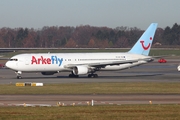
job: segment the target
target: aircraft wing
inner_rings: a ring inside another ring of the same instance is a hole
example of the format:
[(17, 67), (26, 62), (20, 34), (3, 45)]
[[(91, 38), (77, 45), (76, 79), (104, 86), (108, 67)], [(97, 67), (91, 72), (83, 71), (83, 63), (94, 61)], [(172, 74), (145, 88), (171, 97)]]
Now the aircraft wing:
[(129, 60), (117, 61), (105, 62), (91, 63), (77, 64), (68, 64), (63, 67), (69, 68), (73, 68), (77, 66), (81, 66), (82, 65), (90, 67), (103, 67), (109, 65), (118, 65), (123, 64), (132, 63), (140, 61), (149, 61), (147, 62), (154, 60), (150, 58), (145, 58), (147, 59), (143, 59)]
[(160, 58), (171, 57), (176, 56), (173, 54), (171, 55), (166, 55), (156, 56), (152, 56), (150, 57), (156, 59)]

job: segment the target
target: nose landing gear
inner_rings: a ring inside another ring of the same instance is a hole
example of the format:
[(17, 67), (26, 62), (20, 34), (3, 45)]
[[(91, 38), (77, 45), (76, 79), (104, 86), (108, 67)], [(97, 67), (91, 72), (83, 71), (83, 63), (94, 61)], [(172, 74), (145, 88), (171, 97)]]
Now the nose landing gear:
[(23, 73), (21, 71), (17, 71), (15, 72), (17, 76), (17, 79), (22, 79), (21, 74)]

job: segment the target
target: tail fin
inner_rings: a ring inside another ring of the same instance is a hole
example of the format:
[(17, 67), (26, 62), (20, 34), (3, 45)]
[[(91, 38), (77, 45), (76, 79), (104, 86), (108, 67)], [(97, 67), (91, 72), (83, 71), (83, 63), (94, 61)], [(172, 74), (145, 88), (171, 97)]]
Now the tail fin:
[(136, 43), (129, 52), (130, 53), (145, 55), (147, 55), (148, 57), (150, 50), (153, 40), (154, 36), (157, 26), (157, 23), (152, 23), (147, 29)]

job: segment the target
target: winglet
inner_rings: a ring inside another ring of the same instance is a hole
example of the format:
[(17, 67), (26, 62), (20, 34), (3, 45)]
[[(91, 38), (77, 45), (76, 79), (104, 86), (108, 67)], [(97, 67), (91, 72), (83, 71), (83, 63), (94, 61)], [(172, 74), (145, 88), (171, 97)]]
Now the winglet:
[(148, 57), (150, 50), (151, 46), (153, 41), (154, 35), (157, 28), (158, 23), (157, 25), (157, 23), (154, 23), (150, 24), (150, 25), (140, 38), (132, 48), (129, 52), (130, 53), (145, 55), (147, 55)]

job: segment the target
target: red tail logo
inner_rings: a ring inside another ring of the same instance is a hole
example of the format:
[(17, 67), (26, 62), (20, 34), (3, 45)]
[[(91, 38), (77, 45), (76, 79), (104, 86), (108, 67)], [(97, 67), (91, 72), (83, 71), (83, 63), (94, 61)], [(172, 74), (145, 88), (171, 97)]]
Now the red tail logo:
[[(149, 43), (146, 47), (144, 44), (144, 40), (141, 40), (140, 42), (144, 50), (148, 50), (149, 49), (151, 44)], [(150, 40), (152, 40), (152, 37), (150, 37)]]

